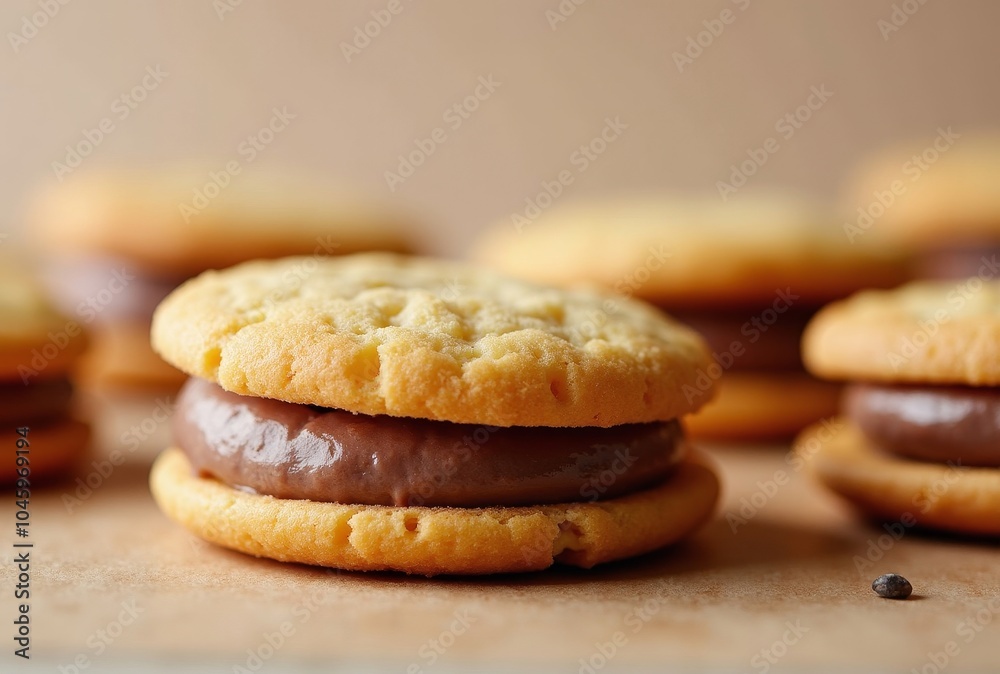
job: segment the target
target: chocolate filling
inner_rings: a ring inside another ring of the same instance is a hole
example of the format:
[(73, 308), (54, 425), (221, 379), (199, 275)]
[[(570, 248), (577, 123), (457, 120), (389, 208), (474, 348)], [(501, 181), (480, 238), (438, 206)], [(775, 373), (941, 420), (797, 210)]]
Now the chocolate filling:
[(180, 392), (172, 425), (174, 437), (198, 474), (212, 476), (229, 485), (283, 498), (370, 505), (414, 505), (471, 507), (532, 505), (605, 499), (642, 489), (664, 479), (682, 456), (684, 445), (678, 422), (623, 425), (609, 428), (500, 428), (395, 417), (357, 415), (344, 411), (233, 394), (206, 380), (190, 379)]
[(876, 445), (889, 452), (909, 458), (932, 462), (958, 462), (962, 465), (1000, 467), (1000, 389), (963, 387), (854, 384), (845, 389), (844, 410), (849, 419)]
[(46, 266), (45, 279), (58, 306), (67, 315), (79, 317), (86, 322), (94, 321), (98, 323), (123, 320), (148, 324), (157, 305), (173, 290), (185, 280), (184, 278), (161, 278), (148, 275), (129, 263), (105, 258), (79, 258), (54, 262)]
[(26, 385), (18, 383), (7, 383), (0, 385), (0, 424), (7, 426), (14, 425), (23, 425), (31, 422), (51, 419), (66, 415), (69, 410), (72, 393), (72, 386), (67, 378), (57, 378), (49, 380), (33, 381)]
[(964, 279), (976, 276), (985, 279), (993, 278), (1000, 267), (1000, 246), (986, 242), (960, 246), (947, 246), (923, 252), (918, 262), (918, 270), (921, 277), (949, 279)]
[(715, 353), (724, 356), (728, 352), (732, 357), (732, 365), (729, 369), (736, 371), (755, 370), (801, 370), (800, 343), (805, 326), (814, 314), (814, 308), (788, 308), (782, 314), (767, 306), (764, 310), (733, 311), (685, 310), (664, 309), (671, 315), (700, 333)]

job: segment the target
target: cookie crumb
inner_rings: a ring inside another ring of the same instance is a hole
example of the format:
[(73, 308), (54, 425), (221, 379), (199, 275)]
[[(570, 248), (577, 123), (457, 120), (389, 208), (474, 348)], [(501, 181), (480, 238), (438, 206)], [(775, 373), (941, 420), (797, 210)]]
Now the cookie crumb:
[(893, 599), (906, 599), (912, 594), (912, 585), (907, 579), (900, 575), (893, 573), (881, 575), (872, 582), (872, 590), (881, 597)]

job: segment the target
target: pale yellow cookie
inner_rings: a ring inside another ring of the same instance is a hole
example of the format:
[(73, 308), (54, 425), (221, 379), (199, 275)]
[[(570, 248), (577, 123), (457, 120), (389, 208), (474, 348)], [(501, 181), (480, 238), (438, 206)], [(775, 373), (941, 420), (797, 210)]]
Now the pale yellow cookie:
[(365, 250), (406, 250), (405, 217), (374, 198), (365, 198), (310, 176), (246, 166), (232, 176), (221, 167), (79, 171), (43, 189), (33, 198), (28, 214), (29, 227), (47, 249), (56, 252), (83, 253), (128, 259), (142, 269), (172, 278), (192, 275), (205, 269), (223, 267), (250, 259), (298, 254), (339, 255)]
[(451, 508), (366, 506), (281, 499), (239, 491), (214, 480), (193, 476), (190, 465), (179, 449), (168, 449), (157, 459), (150, 477), (153, 496), (165, 514), (205, 540), (260, 557), (360, 571), (392, 570), (430, 576), (440, 574), (483, 574), (540, 570), (557, 563), (585, 567), (640, 554), (671, 544), (698, 528), (713, 512), (719, 489), (717, 479), (710, 469), (691, 460), (681, 464), (667, 481), (651, 489), (608, 501), (527, 507)]
[(1000, 141), (1000, 135), (943, 129), (934, 136), (882, 150), (859, 166), (845, 188), (844, 207), (849, 225), (858, 227), (858, 232), (921, 248), (983, 244), (1000, 241)]
[(904, 279), (904, 267), (899, 255), (861, 240), (851, 244), (834, 216), (819, 206), (782, 195), (739, 195), (724, 203), (718, 197), (688, 198), (662, 196), (627, 198), (554, 206), (530, 223), (501, 222), (476, 245), (474, 257), (512, 275), (536, 281), (564, 285), (585, 282), (599, 283), (622, 295), (639, 297), (669, 307), (718, 305), (735, 306), (772, 301), (776, 291), (788, 288), (809, 304), (843, 296), (859, 288), (893, 285)]
[(1000, 385), (1000, 281), (967, 280), (912, 283), (892, 291), (867, 291), (823, 308), (808, 326), (803, 339), (803, 358), (808, 369), (816, 375), (827, 378), (938, 384), (963, 384), (979, 386)]
[(337, 408), (354, 412), (502, 426), (606, 426), (671, 419), (695, 410), (709, 400), (712, 392), (689, 402), (682, 392), (710, 362), (706, 346), (698, 335), (643, 303), (615, 300), (597, 293), (560, 290), (518, 281), (466, 265), (435, 260), (373, 254), (324, 259), (300, 258), (248, 263), (219, 272), (207, 272), (174, 291), (155, 311), (152, 330), (153, 349), (187, 374), (209, 379), (236, 393)]
[(798, 453), (806, 459), (813, 473), (826, 486), (864, 511), (878, 518), (898, 521), (907, 526), (919, 525), (925, 527), (968, 534), (1000, 535), (1000, 468), (975, 468), (910, 460), (884, 453), (872, 446), (858, 429), (845, 420), (837, 420), (834, 424), (818, 425), (807, 429), (796, 443)]
[(841, 387), (835, 384), (819, 381), (804, 373), (752, 371), (726, 373), (720, 382), (717, 398), (699, 412), (684, 419), (684, 426), (691, 437), (730, 441), (790, 439), (808, 425), (835, 413), (838, 409)]
[(59, 314), (51, 305), (41, 289), (31, 278), (5, 266), (0, 271), (0, 381), (31, 381), (35, 379), (51, 378), (63, 375), (86, 345), (83, 327), (78, 321)]

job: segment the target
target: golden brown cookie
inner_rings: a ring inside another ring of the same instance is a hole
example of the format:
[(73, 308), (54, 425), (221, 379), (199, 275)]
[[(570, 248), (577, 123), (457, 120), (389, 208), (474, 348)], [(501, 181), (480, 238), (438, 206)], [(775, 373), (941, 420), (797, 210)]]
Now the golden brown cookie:
[(845, 188), (844, 210), (848, 215), (845, 227), (856, 235), (884, 238), (892, 242), (923, 249), (968, 244), (980, 244), (1000, 241), (1000, 192), (996, 187), (1000, 180), (1000, 134), (958, 133), (948, 127), (939, 129), (935, 136), (881, 150), (859, 166)]
[(78, 322), (60, 314), (52, 307), (42, 290), (31, 278), (5, 266), (0, 273), (0, 381), (28, 381), (62, 376), (86, 346), (86, 339), (82, 325)]
[(824, 308), (807, 328), (803, 342), (803, 359), (812, 372), (825, 378), (986, 386), (1000, 385), (1000, 281), (974, 279), (913, 283), (894, 290), (864, 292)]
[(885, 453), (873, 446), (858, 429), (845, 420), (838, 420), (839, 429), (832, 433), (829, 426), (814, 426), (804, 432), (796, 444), (800, 455), (805, 459), (816, 477), (826, 486), (865, 512), (875, 517), (902, 522), (906, 526), (919, 526), (947, 531), (984, 535), (1000, 535), (1000, 468), (968, 468), (955, 463), (933, 463), (910, 460)]
[(905, 272), (903, 260), (889, 249), (869, 245), (864, 239), (850, 243), (832, 213), (820, 206), (784, 195), (740, 195), (725, 203), (714, 197), (697, 198), (665, 197), (624, 198), (554, 207), (530, 223), (501, 222), (476, 245), (475, 258), (510, 274), (535, 281), (564, 285), (585, 282), (599, 283), (622, 295), (638, 297), (671, 308), (690, 306), (743, 306), (772, 300), (776, 289), (790, 288), (811, 304), (843, 296), (862, 287), (883, 287), (901, 281)]
[(711, 470), (693, 461), (684, 462), (663, 485), (609, 501), (530, 507), (452, 508), (365, 506), (282, 499), (242, 492), (210, 479), (193, 476), (188, 462), (180, 450), (169, 449), (157, 459), (150, 477), (154, 497), (164, 513), (202, 538), (228, 548), (273, 559), (364, 571), (391, 570), (430, 576), (440, 574), (482, 574), (539, 570), (558, 563), (590, 568), (596, 564), (641, 554), (677, 541), (697, 528), (711, 515), (718, 493), (718, 483)]
[(249, 259), (300, 254), (340, 255), (365, 250), (407, 250), (404, 217), (380, 202), (332, 186), (310, 176), (245, 167), (236, 173), (221, 167), (81, 171), (38, 192), (29, 208), (29, 225), (47, 251), (117, 257), (130, 261), (143, 270), (170, 278), (191, 276), (205, 269), (224, 267)]
[(79, 379), (90, 389), (134, 389), (147, 388), (162, 391), (178, 389), (183, 383), (187, 375), (168, 364), (153, 351), (149, 341), (149, 326), (125, 321), (119, 321), (105, 324), (93, 329), (93, 346), (81, 358), (76, 371)]
[(710, 362), (703, 341), (693, 332), (645, 304), (618, 300), (613, 311), (605, 311), (606, 294), (561, 290), (515, 280), (466, 265), (442, 261), (374, 254), (322, 259), (300, 258), (248, 263), (219, 272), (207, 272), (180, 287), (159, 306), (153, 318), (152, 346), (165, 360), (191, 375), (211, 380), (232, 392), (376, 415), (408, 416), (442, 421), (510, 426), (606, 426), (672, 419), (699, 408), (712, 394), (689, 401), (682, 392)]
[(835, 413), (838, 407), (841, 387), (835, 384), (819, 381), (804, 373), (735, 372), (726, 374), (720, 381), (716, 398), (697, 413), (685, 418), (684, 424), (691, 437), (730, 441), (781, 439), (792, 437), (808, 425)]

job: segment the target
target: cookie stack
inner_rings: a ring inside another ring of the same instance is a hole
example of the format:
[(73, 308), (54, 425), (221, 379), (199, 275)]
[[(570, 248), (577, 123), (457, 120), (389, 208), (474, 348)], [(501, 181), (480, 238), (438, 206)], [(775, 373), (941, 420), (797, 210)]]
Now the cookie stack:
[(197, 277), (170, 294), (154, 313), (152, 345), (163, 358), (192, 377), (180, 394), (173, 425), (176, 446), (161, 454), (150, 476), (153, 495), (166, 514), (206, 540), (261, 557), (358, 570), (393, 570), (421, 574), (476, 574), (544, 569), (556, 562), (585, 567), (663, 547), (692, 532), (711, 515), (719, 490), (714, 473), (691, 454), (677, 421), (712, 397), (711, 382), (704, 396), (687, 400), (683, 393), (712, 362), (698, 335), (642, 303), (623, 300), (598, 328), (590, 322), (612, 296), (534, 285), (456, 263), (388, 255), (360, 255), (323, 259), (299, 285), (286, 282), (308, 259), (251, 262)]
[(807, 366), (819, 376), (852, 381), (845, 394), (843, 420), (806, 431), (797, 445), (824, 484), (870, 515), (899, 522), (903, 527), (920, 526), (961, 533), (1000, 535), (1000, 282), (974, 279), (956, 282), (920, 282), (892, 291), (862, 293), (822, 310), (807, 330), (803, 347)]
[(997, 278), (1000, 270), (1000, 188), (1000, 134), (957, 133), (948, 127), (939, 129), (934, 137), (881, 150), (860, 165), (849, 180), (845, 193), (845, 210), (849, 215), (843, 229), (852, 240), (876, 239), (891, 248), (912, 250), (918, 276), (933, 278), (961, 278), (966, 277)]
[(89, 437), (89, 426), (70, 417), (72, 387), (66, 374), (84, 349), (85, 339), (80, 324), (57, 313), (31, 279), (5, 265), (0, 273), (0, 384), (0, 418), (3, 426), (4, 458), (0, 465), (0, 483), (14, 483), (18, 478), (37, 479), (60, 472), (82, 454)]
[(300, 254), (318, 257), (368, 250), (406, 250), (401, 216), (372, 201), (331, 189), (309, 177), (255, 170), (232, 173), (177, 168), (152, 171), (118, 171), (82, 172), (37, 194), (29, 211), (29, 224), (50, 261), (47, 277), (61, 309), (92, 329), (92, 347), (81, 368), (84, 381), (98, 388), (178, 387), (184, 375), (166, 364), (150, 350), (148, 335), (152, 310), (169, 292), (186, 279), (205, 270), (227, 266), (250, 259)]
[[(648, 301), (701, 332), (712, 348), (712, 361), (699, 374), (696, 384), (684, 391), (687, 401), (705, 401), (704, 393), (721, 378), (719, 398), (687, 423), (693, 435), (737, 440), (790, 437), (810, 423), (835, 411), (840, 387), (814, 379), (803, 370), (798, 345), (807, 321), (822, 304), (862, 288), (892, 286), (906, 278), (901, 256), (861, 241), (851, 245), (829, 214), (810, 203), (788, 197), (740, 195), (730, 202), (660, 197), (613, 200), (554, 208), (520, 229), (503, 222), (478, 245), (476, 258), (519, 277), (565, 285), (596, 283), (614, 290), (621, 301), (632, 296)], [(598, 326), (616, 313), (616, 302), (611, 300), (591, 318)]]

